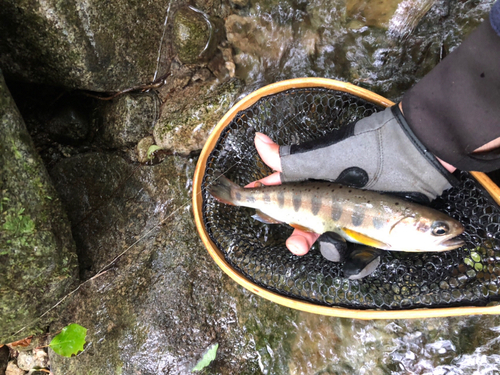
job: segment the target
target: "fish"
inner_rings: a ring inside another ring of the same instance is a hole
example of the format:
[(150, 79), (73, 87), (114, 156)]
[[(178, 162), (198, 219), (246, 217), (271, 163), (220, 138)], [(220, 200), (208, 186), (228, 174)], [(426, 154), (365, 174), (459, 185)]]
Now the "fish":
[(459, 236), (465, 231), (462, 224), (444, 213), (426, 206), (407, 201), (393, 195), (354, 188), (339, 184), (320, 181), (309, 181), (251, 188), (242, 188), (221, 174), (207, 189), (210, 195), (221, 203), (252, 208), (256, 210), (255, 219), (271, 224), (285, 223), (300, 230), (321, 234), (320, 239), (328, 234), (333, 244), (347, 241), (377, 249), (394, 251), (417, 252), (439, 252), (452, 250), (464, 246), (464, 241)]

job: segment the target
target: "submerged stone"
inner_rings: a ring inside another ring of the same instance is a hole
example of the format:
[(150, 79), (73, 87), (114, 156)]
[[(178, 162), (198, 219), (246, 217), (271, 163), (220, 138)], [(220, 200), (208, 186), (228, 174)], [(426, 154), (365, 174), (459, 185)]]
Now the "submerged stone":
[(185, 64), (192, 64), (209, 61), (214, 55), (217, 49), (218, 43), (222, 40), (223, 34), (223, 25), (221, 20), (216, 18), (210, 18), (204, 13), (190, 6), (179, 8), (174, 17), (173, 32), (173, 42), (174, 48), (180, 61)]
[(11, 342), (43, 330), (49, 322), (48, 316), (39, 322), (38, 318), (67, 294), (77, 279), (77, 262), (75, 248), (67, 218), (45, 168), (35, 149), (24, 123), (12, 99), (2, 76), (0, 75), (0, 273), (0, 343)]

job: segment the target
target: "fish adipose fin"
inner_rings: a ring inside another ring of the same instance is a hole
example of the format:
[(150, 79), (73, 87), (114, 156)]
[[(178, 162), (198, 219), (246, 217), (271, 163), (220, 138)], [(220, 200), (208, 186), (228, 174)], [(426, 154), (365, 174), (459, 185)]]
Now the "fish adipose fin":
[(275, 219), (266, 214), (259, 210), (256, 210), (256, 214), (251, 217), (263, 223), (270, 224), (281, 224), (282, 222)]
[(237, 185), (221, 174), (217, 179), (215, 179), (212, 183), (207, 189), (210, 194), (219, 202), (231, 205), (235, 205), (235, 203), (232, 192), (243, 189)]
[(316, 240), (319, 244), (320, 251), (324, 258), (330, 261), (335, 262), (344, 262), (347, 251), (347, 244), (345, 240), (338, 234), (334, 232), (325, 232)]
[(373, 247), (384, 249), (389, 249), (390, 245), (387, 244), (355, 231), (345, 228), (343, 228), (343, 231), (350, 237), (356, 241), (362, 244)]
[(344, 275), (347, 278), (351, 280), (356, 280), (368, 276), (376, 270), (380, 263), (383, 250), (361, 245), (357, 245), (347, 256), (346, 262), (343, 267)]

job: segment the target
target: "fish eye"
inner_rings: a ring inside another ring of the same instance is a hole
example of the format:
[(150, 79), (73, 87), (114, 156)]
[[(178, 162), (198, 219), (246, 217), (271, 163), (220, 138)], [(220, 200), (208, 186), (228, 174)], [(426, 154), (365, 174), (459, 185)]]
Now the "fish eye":
[(432, 227), (432, 234), (436, 236), (441, 236), (446, 234), (449, 232), (449, 228), (447, 224), (443, 222), (435, 222)]

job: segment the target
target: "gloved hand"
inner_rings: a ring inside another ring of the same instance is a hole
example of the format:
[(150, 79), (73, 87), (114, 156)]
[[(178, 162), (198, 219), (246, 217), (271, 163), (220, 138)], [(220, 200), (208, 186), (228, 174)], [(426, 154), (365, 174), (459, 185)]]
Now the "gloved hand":
[[(282, 182), (315, 179), (333, 181), (355, 187), (397, 194), (421, 203), (429, 202), (456, 183), (455, 178), (436, 157), (429, 153), (413, 133), (406, 122), (398, 106), (392, 107), (334, 131), (320, 139), (296, 145), (279, 146), (264, 134), (257, 133), (255, 139), (256, 148), (263, 161), (276, 172), (259, 181), (266, 185), (280, 184)], [(295, 230), (286, 243), (290, 251), (297, 255), (304, 255), (318, 238), (317, 234)], [(328, 259), (327, 252), (319, 242), (323, 253)]]

